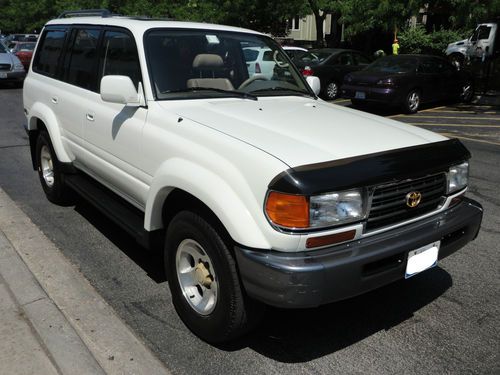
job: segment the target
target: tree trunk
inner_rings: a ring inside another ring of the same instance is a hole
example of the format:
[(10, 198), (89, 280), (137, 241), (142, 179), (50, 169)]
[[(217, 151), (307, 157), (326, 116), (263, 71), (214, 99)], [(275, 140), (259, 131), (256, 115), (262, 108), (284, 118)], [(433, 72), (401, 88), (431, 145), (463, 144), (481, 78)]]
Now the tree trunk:
[(325, 42), (323, 30), (323, 26), (326, 15), (324, 12), (321, 16), (319, 12), (314, 14), (315, 18), (316, 26), (316, 42), (318, 47), (325, 47), (326, 43)]

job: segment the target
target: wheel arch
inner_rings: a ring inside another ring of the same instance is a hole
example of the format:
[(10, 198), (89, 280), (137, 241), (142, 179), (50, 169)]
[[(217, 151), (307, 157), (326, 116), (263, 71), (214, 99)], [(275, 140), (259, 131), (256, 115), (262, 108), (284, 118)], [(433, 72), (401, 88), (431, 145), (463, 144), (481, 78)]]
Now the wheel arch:
[[(46, 130), (48, 133), (55, 152), (59, 161), (65, 163), (70, 163), (73, 158), (68, 153), (64, 147), (61, 137), (61, 133), (59, 123), (55, 115), (51, 109), (42, 103), (37, 103), (29, 110), (28, 125), (28, 131), (30, 135), (30, 145), (33, 137), (37, 136), (41, 130)], [(30, 148), (34, 148), (33, 144)]]
[(206, 215), (208, 219), (213, 219), (213, 223), (220, 225), (233, 241), (250, 247), (261, 248), (269, 248), (270, 245), (261, 229), (241, 197), (245, 189), (238, 190), (238, 193), (222, 178), (211, 171), (189, 161), (181, 159), (167, 161), (162, 165), (153, 180), (146, 204), (144, 226), (146, 230), (151, 231), (167, 228), (168, 224), (176, 213), (185, 209), (193, 209)]

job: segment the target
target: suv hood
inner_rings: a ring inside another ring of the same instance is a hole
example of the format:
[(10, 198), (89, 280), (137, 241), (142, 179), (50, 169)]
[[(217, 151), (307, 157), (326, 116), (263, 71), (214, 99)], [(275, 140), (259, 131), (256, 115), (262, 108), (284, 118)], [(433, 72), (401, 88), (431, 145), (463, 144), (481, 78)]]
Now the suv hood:
[[(328, 161), (445, 140), (442, 136), (419, 128), (348, 108), (330, 104), (323, 101), (300, 97), (260, 97), (258, 101), (235, 99), (202, 100), (177, 102), (175, 110), (178, 115), (228, 135), (253, 146), (279, 159), (291, 167)], [(172, 102), (158, 102), (165, 110), (173, 111)]]

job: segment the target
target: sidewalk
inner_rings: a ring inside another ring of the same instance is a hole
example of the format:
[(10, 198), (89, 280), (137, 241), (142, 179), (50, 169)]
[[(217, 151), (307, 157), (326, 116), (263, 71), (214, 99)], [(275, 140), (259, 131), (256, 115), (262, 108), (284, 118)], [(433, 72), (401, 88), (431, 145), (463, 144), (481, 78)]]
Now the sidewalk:
[(21, 375), (45, 374), (169, 374), (168, 370), (134, 334), (80, 273), (0, 188), (0, 373)]

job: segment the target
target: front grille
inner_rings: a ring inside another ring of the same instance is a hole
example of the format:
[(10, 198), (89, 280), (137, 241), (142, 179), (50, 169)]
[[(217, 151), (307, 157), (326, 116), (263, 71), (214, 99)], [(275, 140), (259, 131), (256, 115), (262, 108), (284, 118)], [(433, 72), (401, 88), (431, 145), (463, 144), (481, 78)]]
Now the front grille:
[(1, 63), (0, 64), (0, 71), (10, 71), (11, 69), (11, 64)]
[[(442, 199), (446, 192), (446, 175), (440, 174), (414, 180), (404, 181), (394, 184), (378, 187), (374, 189), (370, 212), (367, 220), (366, 227), (367, 231), (373, 230), (408, 220), (436, 210), (442, 201)], [(409, 192), (418, 192), (422, 195), (420, 203), (416, 207), (412, 208), (407, 206), (406, 197)]]

